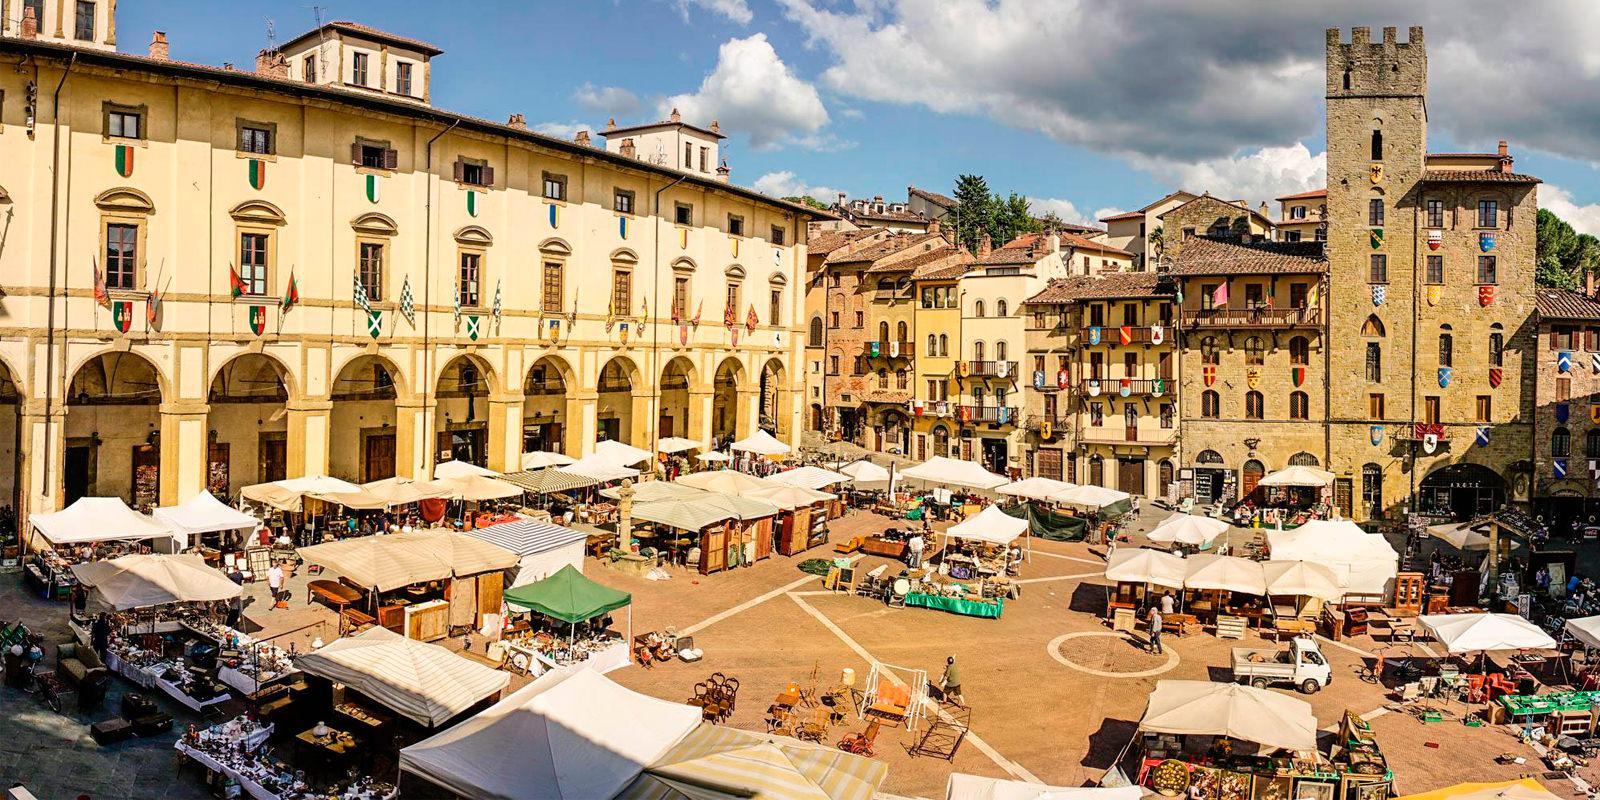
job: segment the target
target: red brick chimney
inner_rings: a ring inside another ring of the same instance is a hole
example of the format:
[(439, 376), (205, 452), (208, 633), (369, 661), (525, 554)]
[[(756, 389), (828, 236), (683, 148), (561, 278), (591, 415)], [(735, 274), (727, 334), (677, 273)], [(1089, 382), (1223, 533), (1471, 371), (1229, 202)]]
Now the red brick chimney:
[(1584, 283), (1583, 288), (1584, 295), (1594, 299), (1596, 293), (1596, 273), (1591, 270), (1585, 270), (1583, 279)]
[(262, 49), (257, 55), (255, 65), (256, 74), (272, 78), (287, 79), (289, 75), (289, 65), (283, 54), (277, 50)]
[(1500, 161), (1499, 168), (1500, 172), (1507, 173), (1512, 172), (1513, 159), (1509, 154), (1507, 140), (1499, 140), (1498, 145), (1498, 154)]
[(575, 136), (575, 142), (580, 145), (585, 146), (590, 146), (591, 140), (588, 130), (579, 130)]
[(521, 113), (514, 113), (509, 115), (507, 125), (511, 127), (527, 130), (525, 115)]
[(21, 37), (24, 39), (36, 39), (38, 34), (38, 28), (39, 22), (35, 15), (33, 6), (24, 6), (21, 28)]
[(636, 147), (633, 138), (624, 138), (619, 147), (620, 154), (626, 157), (636, 157)]
[(721, 182), (728, 183), (731, 181), (731, 169), (724, 159), (716, 169), (716, 179)]
[(677, 108), (673, 108), (669, 117), (669, 121), (675, 123), (681, 122), (681, 116)]
[(927, 232), (930, 234), (935, 234), (940, 233), (940, 223), (936, 218), (928, 221)]
[(987, 232), (983, 232), (976, 255), (981, 258), (989, 256), (993, 249), (991, 237)]
[(148, 52), (149, 57), (153, 59), (165, 60), (169, 60), (169, 47), (167, 37), (164, 31), (154, 31), (149, 47)]

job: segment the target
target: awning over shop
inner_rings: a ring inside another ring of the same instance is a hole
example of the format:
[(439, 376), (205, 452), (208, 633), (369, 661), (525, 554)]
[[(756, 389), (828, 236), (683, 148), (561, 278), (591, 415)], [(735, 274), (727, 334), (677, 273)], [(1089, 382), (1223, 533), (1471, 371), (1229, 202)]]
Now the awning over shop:
[(475, 528), (464, 532), (467, 535), (505, 549), (518, 555), (520, 559), (517, 574), (511, 586), (520, 586), (546, 577), (567, 566), (575, 568), (581, 572), (587, 536), (584, 532), (548, 523), (520, 519), (516, 521)]
[(1310, 466), (1297, 465), (1287, 467), (1269, 474), (1259, 481), (1257, 485), (1272, 487), (1323, 487), (1331, 485), (1335, 477), (1333, 473)]
[(790, 446), (780, 441), (763, 429), (757, 429), (754, 433), (743, 439), (733, 442), (728, 449), (736, 452), (740, 452), (763, 456), (779, 456), (788, 454), (791, 450)]
[(1310, 704), (1297, 698), (1240, 684), (1186, 680), (1160, 680), (1149, 697), (1147, 708), (1139, 726), (1142, 731), (1188, 735), (1224, 736), (1269, 747), (1301, 751), (1316, 750), (1317, 724)]
[(509, 674), (468, 659), (440, 646), (403, 637), (380, 626), (356, 635), (340, 639), (296, 659), (295, 665), (305, 672), (345, 685), (405, 716), (424, 725), (435, 726), (445, 723), (485, 698), (505, 689), (510, 679)]
[(338, 573), (356, 585), (386, 591), (414, 584), (510, 568), (518, 564), (519, 557), (509, 550), (462, 533), (441, 529), (355, 538), (298, 548), (298, 552), (307, 561)]
[(943, 534), (952, 537), (1003, 546), (1008, 545), (1028, 532), (1029, 524), (1027, 520), (1017, 518), (1007, 514), (996, 505), (990, 505), (977, 514), (947, 529)]
[(538, 494), (547, 494), (557, 492), (570, 491), (595, 485), (600, 482), (592, 477), (575, 473), (561, 469), (545, 468), (508, 473), (502, 476), (501, 480), (514, 485), (526, 491)]
[(206, 565), (200, 556), (192, 554), (134, 554), (107, 561), (79, 563), (72, 567), (73, 574), (83, 586), (90, 590), (90, 606), (113, 611), (121, 611), (181, 602), (209, 602), (235, 599), (241, 595), (241, 587), (219, 571)]
[(521, 610), (531, 610), (548, 617), (571, 623), (581, 622), (627, 605), (631, 602), (631, 594), (604, 586), (586, 577), (578, 570), (569, 565), (562, 568), (547, 578), (507, 590), (504, 597), (506, 603)]
[(192, 538), (203, 534), (237, 530), (253, 530), (260, 525), (260, 519), (228, 506), (206, 491), (201, 491), (180, 505), (156, 508), (152, 514), (155, 520), (171, 528), (176, 550), (186, 550), (189, 546)]
[(975, 462), (950, 458), (942, 456), (935, 456), (927, 461), (899, 472), (901, 476), (938, 484), (960, 486), (981, 490), (994, 489), (1010, 482), (1004, 477), (989, 471)]
[(29, 516), (29, 524), (49, 542), (56, 545), (103, 541), (130, 540), (143, 540), (170, 536), (172, 532), (168, 526), (130, 508), (118, 497), (82, 497), (61, 511), (50, 513), (36, 513)]

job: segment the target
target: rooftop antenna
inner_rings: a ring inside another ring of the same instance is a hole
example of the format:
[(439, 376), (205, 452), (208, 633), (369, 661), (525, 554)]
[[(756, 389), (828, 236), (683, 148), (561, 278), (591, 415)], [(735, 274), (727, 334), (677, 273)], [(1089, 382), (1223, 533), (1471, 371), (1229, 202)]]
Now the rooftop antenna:
[(268, 49), (273, 50), (277, 49), (276, 45), (275, 24), (273, 19), (269, 17), (265, 18), (267, 45)]

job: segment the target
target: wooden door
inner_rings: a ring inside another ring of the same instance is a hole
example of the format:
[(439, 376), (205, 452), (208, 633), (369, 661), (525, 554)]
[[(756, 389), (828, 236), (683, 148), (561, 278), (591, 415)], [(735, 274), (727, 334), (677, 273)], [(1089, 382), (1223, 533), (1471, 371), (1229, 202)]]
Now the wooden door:
[(477, 578), (477, 589), (478, 611), (480, 615), (500, 612), (503, 598), (504, 578), (504, 573), (499, 571), (480, 574)]
[(1138, 440), (1138, 411), (1134, 404), (1130, 403), (1125, 406), (1125, 434), (1126, 440), (1131, 442)]
[(211, 443), (208, 448), (207, 489), (212, 495), (226, 502), (230, 496), (229, 459), (230, 447), (228, 443)]
[(708, 529), (702, 532), (701, 541), (701, 559), (700, 570), (701, 574), (709, 574), (721, 571), (727, 568), (726, 554), (727, 540), (727, 532), (725, 527), (719, 526), (712, 529)]
[(364, 443), (363, 474), (363, 482), (370, 482), (390, 478), (396, 476), (396, 438), (394, 433), (374, 433), (367, 436)]
[(755, 539), (754, 543), (755, 559), (759, 561), (772, 556), (772, 533), (774, 521), (772, 517), (766, 517), (757, 521), (753, 528)]
[(138, 445), (132, 449), (131, 468), (132, 507), (146, 513), (160, 503), (160, 460), (159, 445), (151, 444)]
[(258, 444), (259, 450), (259, 482), (270, 482), (282, 480), (286, 477), (287, 455), (287, 443), (282, 434), (262, 434)]
[(1334, 489), (1334, 501), (1342, 516), (1348, 519), (1352, 517), (1352, 506), (1353, 484), (1352, 480), (1348, 478), (1336, 478)]
[(1264, 467), (1259, 461), (1251, 460), (1245, 463), (1241, 473), (1240, 498), (1249, 498), (1258, 487), (1260, 481), (1264, 476)]
[(1062, 451), (1057, 448), (1042, 448), (1036, 451), (1035, 475), (1062, 481)]
[(664, 413), (658, 418), (658, 425), (659, 437), (664, 438), (675, 436), (672, 416)]
[(1145, 462), (1141, 460), (1118, 460), (1119, 490), (1134, 494), (1144, 494), (1145, 489), (1144, 484)]

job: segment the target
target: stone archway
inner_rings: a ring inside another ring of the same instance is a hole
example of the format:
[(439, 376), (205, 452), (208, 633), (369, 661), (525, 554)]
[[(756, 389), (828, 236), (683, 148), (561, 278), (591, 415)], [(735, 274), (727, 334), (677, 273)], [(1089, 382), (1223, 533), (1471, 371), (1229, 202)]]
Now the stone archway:
[(1423, 513), (1449, 515), (1461, 522), (1494, 511), (1504, 506), (1509, 496), (1507, 479), (1489, 467), (1469, 462), (1457, 462), (1436, 469), (1423, 478), (1418, 489), (1418, 506)]
[(59, 475), (63, 506), (83, 496), (119, 496), (136, 508), (147, 511), (161, 502), (161, 405), (164, 399), (164, 383), (155, 365), (143, 356), (127, 351), (103, 353), (87, 360), (73, 373), (68, 389), (64, 427), (66, 449)]
[(786, 367), (779, 359), (771, 358), (763, 365), (760, 378), (759, 426), (780, 439), (787, 439), (791, 433), (792, 403), (792, 390), (788, 384)]
[(460, 354), (449, 360), (437, 378), (435, 397), (435, 435), (433, 463), (455, 460), (487, 467), (490, 459), (490, 398), (495, 384), (493, 371), (481, 357), (468, 354)]
[(698, 416), (694, 401), (698, 380), (698, 371), (691, 360), (684, 356), (675, 356), (666, 364), (660, 377), (657, 422), (657, 435), (662, 438), (675, 436), (693, 439), (700, 435), (696, 423)]
[(713, 418), (712, 433), (715, 440), (729, 437), (738, 438), (744, 423), (742, 419), (745, 412), (740, 406), (740, 392), (746, 387), (745, 366), (737, 359), (729, 356), (718, 365), (713, 384)]
[[(579, 388), (575, 373), (565, 360), (555, 355), (546, 355), (534, 361), (524, 380), (521, 452), (543, 451), (563, 453), (567, 452), (566, 437), (577, 419), (574, 409), (573, 393)], [(520, 468), (520, 461), (513, 466)]]
[(273, 357), (258, 353), (245, 353), (227, 360), (217, 370), (210, 384), (208, 396), (205, 489), (225, 503), (244, 486), (287, 478), (288, 452), (288, 423), (287, 404), (290, 397), (290, 380), (287, 369)]
[(415, 414), (401, 415), (399, 399), (407, 394), (398, 366), (385, 356), (364, 353), (342, 366), (332, 386), (328, 456), (329, 474), (364, 483), (402, 475), (413, 475), (412, 436), (401, 432), (412, 430)]
[[(20, 514), (22, 507), (22, 490), (25, 485), (24, 474), (28, 466), (23, 462), (20, 431), (21, 421), (21, 399), (24, 395), (10, 367), (4, 360), (0, 360), (0, 503)], [(0, 197), (5, 196), (0, 189)]]
[(596, 412), (596, 441), (613, 440), (630, 445), (644, 447), (649, 445), (646, 432), (646, 418), (649, 400), (642, 374), (636, 363), (627, 356), (617, 355), (607, 361), (601, 371), (596, 389), (598, 397)]

